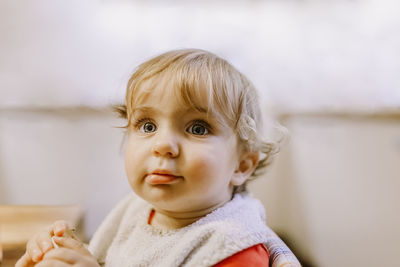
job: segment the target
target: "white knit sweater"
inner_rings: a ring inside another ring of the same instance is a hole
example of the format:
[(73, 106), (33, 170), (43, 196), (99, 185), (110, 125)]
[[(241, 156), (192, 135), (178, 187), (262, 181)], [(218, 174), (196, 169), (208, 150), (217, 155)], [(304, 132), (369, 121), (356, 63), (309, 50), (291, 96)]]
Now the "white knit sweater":
[(132, 194), (119, 203), (105, 219), (93, 237), (89, 245), (89, 249), (97, 259), (102, 266), (113, 267), (146, 266), (193, 266), (198, 267), (211, 266), (232, 255), (256, 244), (266, 243), (271, 236), (271, 231), (265, 224), (265, 215), (263, 207), (259, 201), (246, 194), (236, 194), (231, 201), (190, 225), (176, 230), (160, 230), (148, 225), (148, 218), (152, 208), (147, 202)]

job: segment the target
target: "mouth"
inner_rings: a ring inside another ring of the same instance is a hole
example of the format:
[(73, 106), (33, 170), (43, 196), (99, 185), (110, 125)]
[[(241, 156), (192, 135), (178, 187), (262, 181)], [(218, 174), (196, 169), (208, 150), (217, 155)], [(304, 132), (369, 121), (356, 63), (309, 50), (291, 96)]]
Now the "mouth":
[(153, 185), (168, 185), (178, 183), (183, 177), (167, 170), (156, 170), (146, 176), (145, 180), (148, 184)]

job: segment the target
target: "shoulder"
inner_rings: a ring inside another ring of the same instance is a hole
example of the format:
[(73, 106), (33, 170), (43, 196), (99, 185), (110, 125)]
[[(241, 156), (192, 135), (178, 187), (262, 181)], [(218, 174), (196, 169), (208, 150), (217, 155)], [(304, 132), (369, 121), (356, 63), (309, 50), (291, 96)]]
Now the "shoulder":
[[(265, 237), (268, 231), (268, 228), (265, 222), (265, 215), (263, 206), (255, 199), (249, 196), (237, 194), (232, 200), (222, 207), (214, 211), (198, 221), (193, 225), (195, 225), (201, 228), (208, 228), (215, 235), (220, 235), (224, 237), (222, 240), (229, 243), (236, 243), (239, 239), (241, 244), (246, 248), (259, 243), (265, 243)], [(249, 243), (243, 242), (244, 241), (248, 241)]]
[(214, 267), (252, 267), (269, 266), (269, 252), (267, 248), (262, 244), (258, 244), (243, 250), (229, 257), (214, 265)]
[[(198, 260), (202, 263), (201, 266), (211, 266), (233, 255), (243, 252), (245, 256), (249, 253), (253, 256), (252, 249), (248, 252), (244, 252), (248, 248), (252, 247), (258, 244), (265, 244), (268, 240), (268, 228), (265, 223), (264, 218), (264, 211), (262, 206), (254, 199), (249, 196), (243, 195), (236, 195), (232, 200), (222, 207), (214, 211), (198, 221), (188, 228), (188, 235), (197, 239), (199, 244), (196, 247), (196, 255), (192, 255), (192, 260)], [(255, 252), (259, 251), (260, 247), (256, 247)]]

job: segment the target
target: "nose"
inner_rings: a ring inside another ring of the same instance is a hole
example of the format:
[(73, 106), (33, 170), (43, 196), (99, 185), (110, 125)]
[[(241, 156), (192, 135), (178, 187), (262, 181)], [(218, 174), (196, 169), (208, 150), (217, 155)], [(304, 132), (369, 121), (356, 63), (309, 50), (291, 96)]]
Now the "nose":
[(157, 156), (160, 156), (174, 158), (178, 156), (179, 154), (179, 144), (177, 136), (170, 132), (166, 131), (162, 132), (160, 131), (156, 134), (158, 135), (153, 147), (153, 154)]

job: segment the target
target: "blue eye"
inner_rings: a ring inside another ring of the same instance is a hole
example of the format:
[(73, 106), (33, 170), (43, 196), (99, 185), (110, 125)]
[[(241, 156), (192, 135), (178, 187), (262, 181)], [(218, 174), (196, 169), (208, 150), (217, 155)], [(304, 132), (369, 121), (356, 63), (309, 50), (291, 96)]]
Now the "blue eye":
[(193, 123), (187, 130), (188, 132), (195, 135), (205, 135), (209, 134), (209, 130), (203, 125), (199, 123)]
[(156, 131), (157, 128), (155, 124), (151, 122), (147, 122), (145, 123), (140, 127), (140, 131), (144, 132), (145, 133), (150, 133)]

